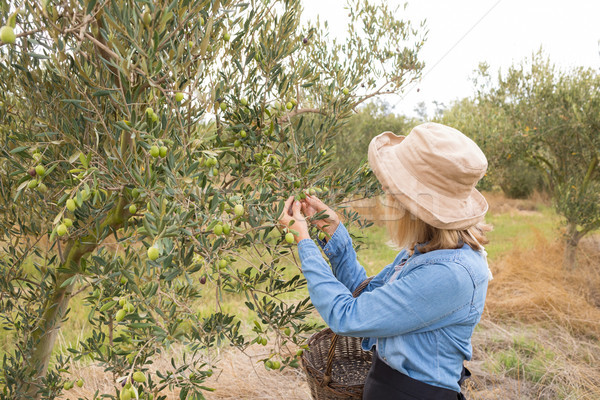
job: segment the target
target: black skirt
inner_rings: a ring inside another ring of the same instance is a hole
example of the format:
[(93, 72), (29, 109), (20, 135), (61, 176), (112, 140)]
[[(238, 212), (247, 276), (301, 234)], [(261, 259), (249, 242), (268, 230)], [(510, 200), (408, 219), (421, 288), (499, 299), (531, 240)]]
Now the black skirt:
[[(374, 350), (372, 365), (366, 379), (363, 394), (363, 400), (460, 400), (465, 398), (462, 393), (444, 388), (433, 386), (412, 378), (392, 368), (379, 358), (376, 350)], [(464, 366), (459, 383), (460, 386), (464, 380), (470, 376), (470, 372)]]

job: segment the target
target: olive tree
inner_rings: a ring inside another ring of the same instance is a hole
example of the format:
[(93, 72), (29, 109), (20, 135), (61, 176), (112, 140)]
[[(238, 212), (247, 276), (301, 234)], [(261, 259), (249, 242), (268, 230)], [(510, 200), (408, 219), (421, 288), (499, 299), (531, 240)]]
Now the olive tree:
[(597, 70), (586, 68), (576, 68), (566, 71), (557, 69), (538, 52), (530, 61), (513, 66), (504, 74), (500, 73), (496, 82), (481, 68), (478, 77), (483, 79), (476, 96), (471, 104), (473, 111), (464, 120), (467, 126), (475, 127), (473, 134), (489, 145), (487, 154), (494, 166), (509, 169), (515, 159), (523, 165), (533, 164), (542, 172), (557, 211), (566, 220), (565, 247), (563, 266), (568, 269), (576, 268), (576, 251), (579, 241), (588, 233), (600, 227), (600, 170), (598, 164), (600, 153), (600, 76)]
[[(97, 361), (115, 376), (114, 397), (164, 398), (163, 388), (176, 386), (182, 398), (201, 398), (211, 368), (194, 355), (226, 343), (242, 348), (264, 340), (268, 333), (276, 338), (271, 356), (263, 360), (269, 369), (298, 365), (297, 357), (278, 351), (288, 343), (301, 344), (305, 333), (313, 327), (305, 319), (311, 308), (309, 300), (285, 301), (286, 295), (306, 285), (297, 268), (290, 274), (291, 247), (275, 226), (285, 198), (311, 188), (321, 190), (327, 201), (334, 205), (373, 181), (368, 173), (327, 168), (332, 156), (330, 141), (360, 103), (383, 94), (399, 92), (420, 75), (423, 67), (417, 56), (423, 42), (423, 27), (414, 27), (395, 9), (361, 0), (349, 2), (350, 29), (346, 43), (330, 40), (325, 27), (317, 23), (300, 24), (300, 0), (214, 0), (150, 1), (45, 0), (1, 2), (4, 27), (0, 33), (0, 247), (0, 312), (2, 328), (11, 332), (15, 346), (4, 355), (0, 377), (3, 398), (54, 398), (73, 385), (67, 356), (51, 357), (62, 322), (69, 318), (69, 307), (88, 307), (89, 334), (70, 353), (72, 358)], [(155, 374), (147, 373), (153, 357), (175, 341), (185, 346), (186, 354), (182, 362), (172, 361), (172, 369)], [(256, 315), (256, 323), (247, 329), (239, 317), (218, 306), (230, 294), (245, 296), (248, 310)], [(213, 297), (216, 309), (198, 312), (197, 305)]]
[(445, 111), (438, 121), (457, 128), (476, 141), (486, 155), (488, 162), (488, 169), (485, 175), (478, 185), (479, 189), (490, 190), (499, 187), (508, 198), (527, 198), (536, 190), (545, 190), (543, 174), (532, 159), (527, 155), (518, 135), (507, 135), (504, 128), (509, 122), (508, 109), (503, 106), (503, 101), (500, 97), (486, 96), (494, 87), (494, 82), (489, 70), (489, 65), (481, 62), (472, 76), (475, 92), (473, 96), (454, 101)]

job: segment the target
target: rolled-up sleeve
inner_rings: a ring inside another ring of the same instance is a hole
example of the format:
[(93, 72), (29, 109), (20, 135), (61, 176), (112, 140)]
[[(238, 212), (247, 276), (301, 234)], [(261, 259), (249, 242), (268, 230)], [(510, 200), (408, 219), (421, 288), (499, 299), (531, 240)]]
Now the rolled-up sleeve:
[(422, 329), (469, 306), (473, 291), (468, 285), (470, 278), (464, 269), (445, 264), (430, 264), (415, 270), (402, 278), (364, 293), (357, 298), (353, 298), (348, 288), (336, 279), (314, 242), (307, 238), (298, 244), (299, 254), (312, 303), (330, 328), (340, 335), (363, 337), (383, 337), (402, 334)]

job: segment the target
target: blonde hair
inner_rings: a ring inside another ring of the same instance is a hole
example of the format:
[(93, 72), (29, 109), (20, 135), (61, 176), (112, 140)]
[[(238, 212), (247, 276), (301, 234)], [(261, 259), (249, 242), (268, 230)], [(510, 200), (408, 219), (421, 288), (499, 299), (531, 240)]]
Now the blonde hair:
[(406, 248), (412, 256), (416, 246), (421, 253), (442, 249), (455, 249), (460, 248), (465, 244), (469, 245), (472, 249), (478, 251), (483, 249), (483, 245), (490, 243), (485, 234), (493, 228), (489, 225), (484, 223), (479, 223), (468, 228), (460, 230), (442, 229), (433, 227), (415, 216), (407, 210), (396, 200), (391, 196), (386, 196), (386, 225), (392, 241), (396, 245), (401, 248)]

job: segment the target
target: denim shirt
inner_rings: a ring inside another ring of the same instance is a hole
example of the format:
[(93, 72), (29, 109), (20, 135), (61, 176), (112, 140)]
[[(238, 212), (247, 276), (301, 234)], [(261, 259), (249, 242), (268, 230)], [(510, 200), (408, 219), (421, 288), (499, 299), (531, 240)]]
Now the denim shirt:
[(458, 249), (442, 250), (421, 253), (416, 250), (411, 258), (405, 249), (371, 281), (358, 298), (352, 298), (352, 292), (367, 276), (363, 267), (358, 263), (351, 239), (342, 222), (327, 243), (319, 241), (333, 268), (328, 266), (315, 242), (310, 239), (301, 240), (298, 244), (298, 251), (312, 303), (330, 328), (337, 334), (364, 338), (362, 344), (363, 350), (371, 350), (375, 344), (380, 358), (393, 368), (413, 378), (428, 384), (460, 392), (458, 383), (464, 360), (470, 360), (472, 355), (471, 335), (482, 314), (488, 285), (488, 268), (485, 253), (472, 250), (467, 244)]

